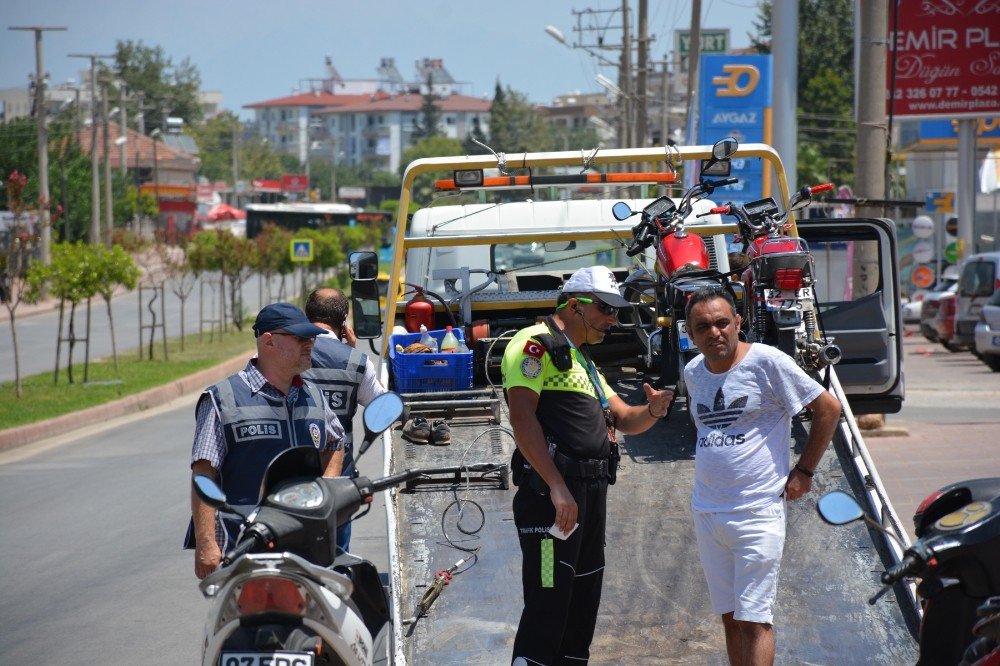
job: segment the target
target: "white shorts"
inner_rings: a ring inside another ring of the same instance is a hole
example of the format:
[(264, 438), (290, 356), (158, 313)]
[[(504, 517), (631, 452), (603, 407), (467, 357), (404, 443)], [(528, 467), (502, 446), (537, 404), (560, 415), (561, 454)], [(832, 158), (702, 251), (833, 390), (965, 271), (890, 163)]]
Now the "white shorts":
[(783, 499), (767, 507), (733, 512), (694, 512), (694, 520), (701, 561), (707, 581), (714, 611), (720, 615), (733, 612), (736, 620), (772, 624), (778, 576), (785, 535), (785, 508)]

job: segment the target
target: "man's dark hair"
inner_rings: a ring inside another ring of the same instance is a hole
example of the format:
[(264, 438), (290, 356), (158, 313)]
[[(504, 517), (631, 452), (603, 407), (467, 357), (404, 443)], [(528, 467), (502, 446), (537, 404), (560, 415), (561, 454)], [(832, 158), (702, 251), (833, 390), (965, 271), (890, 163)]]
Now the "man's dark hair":
[(729, 304), (734, 317), (737, 315), (737, 308), (733, 296), (725, 289), (719, 286), (713, 285), (699, 288), (691, 294), (685, 308), (685, 320), (690, 320), (690, 314), (693, 307), (698, 303), (712, 300), (716, 298), (722, 298)]
[(349, 300), (340, 290), (333, 288), (319, 288), (309, 294), (304, 311), (310, 322), (326, 324), (338, 332), (344, 324), (349, 310)]

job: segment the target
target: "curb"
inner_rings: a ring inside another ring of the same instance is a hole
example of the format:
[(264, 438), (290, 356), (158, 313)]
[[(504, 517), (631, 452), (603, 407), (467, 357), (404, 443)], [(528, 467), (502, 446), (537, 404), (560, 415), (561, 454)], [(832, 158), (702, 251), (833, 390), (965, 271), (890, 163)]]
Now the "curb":
[(42, 421), (0, 431), (0, 452), (8, 451), (40, 440), (70, 432), (86, 426), (157, 407), (196, 390), (201, 390), (243, 368), (251, 356), (249, 351), (215, 366), (195, 373), (161, 386), (148, 389), (143, 392), (90, 408)]
[(895, 426), (894, 427), (886, 426), (879, 429), (870, 429), (860, 430), (860, 434), (865, 438), (896, 437), (909, 437), (910, 433), (907, 428)]

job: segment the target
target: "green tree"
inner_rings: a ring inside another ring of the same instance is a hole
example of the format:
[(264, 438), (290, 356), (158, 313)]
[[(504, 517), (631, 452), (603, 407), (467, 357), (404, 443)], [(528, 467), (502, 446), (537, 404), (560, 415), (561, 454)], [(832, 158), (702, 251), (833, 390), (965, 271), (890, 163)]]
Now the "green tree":
[(429, 73), (426, 82), (426, 90), (422, 95), (422, 103), (419, 117), (415, 124), (413, 136), (418, 139), (429, 139), (440, 135), (441, 111), (438, 104), (440, 98), (434, 91), (432, 77)]
[[(84, 301), (88, 301), (97, 294), (101, 275), (95, 248), (104, 246), (77, 243), (57, 243), (52, 246), (50, 265), (36, 264), (31, 273), (31, 288), (33, 293), (38, 294), (47, 290), (49, 294), (60, 299), (60, 316), (57, 337), (63, 338), (62, 324), (66, 301), (71, 305), (65, 339), (68, 341), (67, 354), (67, 371), (69, 383), (73, 383), (73, 352), (78, 339), (83, 339), (89, 346), (90, 330), (90, 321), (87, 317), (87, 327), (82, 338), (78, 338), (75, 331), (75, 316), (77, 306)], [(86, 354), (84, 366), (84, 382), (87, 381), (89, 369), (89, 354)], [(59, 367), (59, 360), (57, 356), (54, 382), (58, 383)]]
[(170, 285), (171, 290), (181, 303), (179, 323), (180, 329), (180, 350), (184, 352), (185, 342), (185, 304), (193, 290), (196, 282), (196, 275), (189, 258), (188, 249), (192, 246), (185, 235), (179, 235), (177, 244), (170, 244), (163, 242), (158, 242), (154, 248), (162, 267), (164, 277)]
[(187, 57), (176, 65), (160, 46), (147, 46), (141, 41), (117, 41), (114, 62), (115, 77), (124, 80), (128, 94), (143, 93), (145, 107), (144, 114), (146, 131), (150, 133), (154, 129), (165, 129), (165, 114), (183, 118), (189, 126), (195, 125), (203, 118), (203, 111), (198, 99), (201, 80), (197, 67)]
[(237, 237), (227, 231), (216, 230), (216, 250), (218, 254), (219, 267), (223, 277), (228, 282), (230, 302), (231, 321), (238, 331), (242, 331), (244, 314), (241, 290), (242, 286), (249, 278), (256, 263), (256, 248), (252, 241)]
[(136, 287), (140, 273), (139, 269), (129, 254), (124, 251), (122, 247), (117, 245), (108, 250), (102, 245), (89, 245), (89, 250), (94, 253), (94, 261), (97, 268), (96, 291), (105, 301), (110, 331), (115, 371), (119, 372), (119, 367), (114, 322), (111, 303), (116, 288), (122, 287), (130, 291)]
[(474, 116), (471, 130), (464, 140), (462, 145), (464, 154), (469, 155), (481, 154), (485, 152), (483, 148), (474, 141), (475, 140), (484, 143), (488, 143), (488, 138), (482, 129), (479, 116)]
[(275, 275), (279, 275), (281, 279), (279, 290), (280, 298), (284, 298), (287, 276), (294, 272), (295, 266), (291, 259), (290, 250), (290, 244), (295, 236), (292, 231), (270, 224), (265, 224), (261, 232), (253, 239), (256, 247), (257, 270), (262, 274), (266, 283), (270, 285), (270, 278)]
[(525, 94), (515, 91), (508, 86), (504, 90), (498, 81), (495, 87), (495, 92), (490, 113), (490, 145), (495, 151), (514, 152), (545, 150), (551, 143), (551, 125), (543, 115), (529, 102)]
[[(403, 175), (408, 165), (415, 160), (422, 158), (452, 156), (462, 154), (462, 145), (460, 141), (442, 136), (438, 136), (419, 141), (404, 152), (401, 160), (399, 174)], [(433, 194), (433, 185), (435, 180), (444, 176), (444, 172), (423, 174), (417, 177), (413, 184), (412, 193), (414, 201), (423, 204), (429, 203)]]
[[(817, 150), (808, 154), (814, 165), (820, 160), (825, 160), (827, 177), (839, 184), (853, 184), (854, 134), (853, 110), (854, 64), (853, 42), (854, 38), (853, 2), (849, 0), (802, 0), (799, 6), (798, 77), (797, 84), (799, 124), (798, 144), (813, 144)], [(758, 18), (754, 23), (755, 34), (751, 35), (752, 46), (760, 53), (771, 53), (772, 3), (767, 0), (760, 3)], [(800, 174), (800, 182), (806, 182)]]
[(231, 112), (225, 111), (214, 117), (191, 127), (190, 132), (198, 147), (198, 155), (201, 160), (199, 174), (211, 181), (222, 181), (231, 182), (233, 178), (232, 169), (234, 142), (234, 134), (243, 131), (239, 118)]
[(16, 311), (21, 302), (37, 300), (39, 292), (35, 290), (28, 290), (30, 273), (34, 255), (39, 242), (37, 230), (32, 229), (24, 222), (23, 215), (27, 208), (24, 198), (24, 193), (28, 181), (27, 177), (15, 171), (6, 180), (4, 190), (9, 210), (13, 213), (14, 219), (5, 236), (0, 238), (0, 298), (7, 309), (11, 328), (15, 370), (15, 391), (17, 398), (21, 398), (23, 394), (20, 370), (16, 315)]

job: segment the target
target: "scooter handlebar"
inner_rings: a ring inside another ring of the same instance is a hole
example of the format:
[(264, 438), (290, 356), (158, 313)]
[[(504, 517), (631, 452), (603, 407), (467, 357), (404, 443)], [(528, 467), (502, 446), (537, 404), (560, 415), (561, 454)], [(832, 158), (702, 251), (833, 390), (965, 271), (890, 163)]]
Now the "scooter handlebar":
[(249, 537), (240, 542), (234, 549), (224, 556), (222, 562), (222, 566), (228, 566), (240, 557), (246, 554), (255, 548), (264, 541), (263, 535), (257, 530), (251, 527), (249, 533)]
[(923, 561), (919, 556), (912, 552), (908, 551), (900, 562), (886, 571), (881, 576), (881, 580), (884, 585), (892, 585), (900, 579), (917, 571), (922, 566)]
[(833, 183), (826, 183), (814, 186), (809, 188), (809, 192), (814, 195), (816, 194), (833, 190)]

